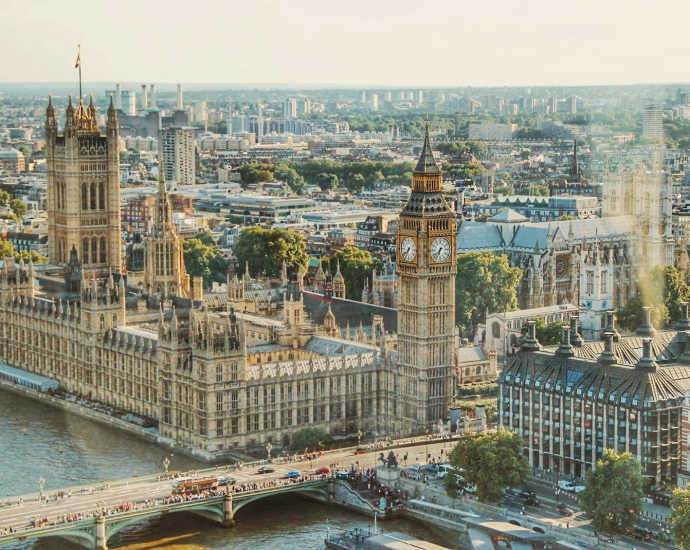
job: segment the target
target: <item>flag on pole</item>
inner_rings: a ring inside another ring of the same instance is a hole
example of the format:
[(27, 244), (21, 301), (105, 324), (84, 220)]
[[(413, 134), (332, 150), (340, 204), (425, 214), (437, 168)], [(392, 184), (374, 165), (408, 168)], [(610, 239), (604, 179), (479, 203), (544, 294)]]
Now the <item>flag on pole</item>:
[(75, 68), (79, 68), (80, 66), (80, 54), (79, 52), (76, 61)]

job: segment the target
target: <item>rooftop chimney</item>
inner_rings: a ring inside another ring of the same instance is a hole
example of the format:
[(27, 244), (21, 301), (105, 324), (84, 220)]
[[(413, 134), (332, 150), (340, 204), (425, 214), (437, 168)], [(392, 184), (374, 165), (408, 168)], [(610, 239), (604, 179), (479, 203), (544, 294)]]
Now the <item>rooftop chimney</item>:
[(155, 84), (151, 84), (150, 87), (150, 105), (152, 109), (156, 109), (156, 91)]
[(616, 318), (615, 315), (615, 311), (610, 310), (605, 313), (606, 317), (606, 327), (605, 332), (609, 332), (613, 333), (613, 338), (614, 342), (618, 342), (620, 338), (620, 334), (617, 331), (615, 325)]
[(570, 333), (571, 329), (569, 325), (563, 325), (562, 330), (562, 338), (561, 343), (559, 347), (556, 352), (556, 355), (563, 358), (572, 357), (574, 354), (570, 341)]
[(652, 342), (651, 338), (644, 338), (642, 342), (643, 346), (642, 356), (634, 367), (638, 370), (656, 370), (657, 366), (652, 354)]
[(183, 96), (182, 85), (178, 83), (177, 90), (177, 110), (183, 110)]
[(651, 307), (647, 306), (642, 307), (643, 318), (642, 325), (636, 329), (636, 336), (649, 337), (655, 337), (656, 331), (651, 323)]
[(537, 351), (543, 348), (539, 343), (536, 338), (536, 321), (532, 320), (527, 320), (527, 333), (524, 341), (521, 347), (522, 350), (533, 351)]
[(688, 302), (680, 302), (681, 316), (674, 326), (675, 330), (690, 330), (690, 321), (688, 318)]
[(142, 84), (141, 89), (142, 87), (142, 109), (148, 109), (147, 84)]
[(570, 315), (570, 345), (577, 347), (581, 347), (583, 343), (583, 340), (579, 333), (579, 319), (577, 315)]
[(604, 365), (611, 365), (616, 363), (616, 358), (613, 351), (613, 333), (608, 331), (604, 332), (605, 341), (604, 350), (598, 358), (598, 363)]

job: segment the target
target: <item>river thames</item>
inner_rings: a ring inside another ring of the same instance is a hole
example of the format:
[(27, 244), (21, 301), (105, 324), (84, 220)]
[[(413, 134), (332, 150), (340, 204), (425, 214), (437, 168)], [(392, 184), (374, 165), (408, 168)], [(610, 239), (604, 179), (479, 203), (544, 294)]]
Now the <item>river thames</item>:
[[(60, 487), (85, 484), (163, 471), (163, 460), (168, 456), (175, 471), (209, 466), (108, 427), (103, 426), (46, 405), (0, 390), (0, 497), (38, 492), (38, 479), (45, 479), (45, 493)], [(372, 527), (372, 520), (336, 507), (323, 505), (297, 497), (286, 496), (261, 501), (245, 507), (237, 514), (235, 528), (225, 529), (197, 516), (182, 514), (147, 521), (113, 537), (108, 547), (126, 550), (139, 550), (161, 548), (168, 550), (232, 549), (237, 550), (322, 550), (327, 528), (337, 530)], [(456, 536), (409, 520), (396, 520), (379, 524), (386, 531), (400, 531), (456, 549)], [(3, 548), (22, 550), (76, 550), (84, 547), (59, 539), (46, 539)]]

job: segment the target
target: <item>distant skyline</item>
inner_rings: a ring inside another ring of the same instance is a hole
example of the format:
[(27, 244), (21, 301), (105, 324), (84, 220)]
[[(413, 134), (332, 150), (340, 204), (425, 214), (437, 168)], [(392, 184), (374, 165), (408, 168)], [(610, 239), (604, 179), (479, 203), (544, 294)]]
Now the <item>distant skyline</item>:
[(226, 83), (230, 85), (313, 86), (410, 87), (615, 85), (690, 81), (690, 66), (682, 62), (686, 37), (671, 22), (688, 20), (690, 4), (664, 0), (652, 3), (633, 1), (496, 0), (478, 3), (465, 0), (438, 0), (432, 3), (407, 0), (352, 0), (337, 3), (320, 0), (258, 0), (240, 3), (217, 0), (196, 3), (160, 0), (86, 4), (69, 0), (18, 2), (0, 0), (2, 18), (0, 82), (76, 82), (77, 43), (82, 45), (83, 80), (91, 82)]

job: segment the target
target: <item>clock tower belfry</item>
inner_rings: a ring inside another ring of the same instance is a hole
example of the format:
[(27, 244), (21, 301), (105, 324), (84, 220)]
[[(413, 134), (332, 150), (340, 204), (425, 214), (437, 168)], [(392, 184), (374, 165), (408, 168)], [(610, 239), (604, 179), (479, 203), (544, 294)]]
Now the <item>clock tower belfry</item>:
[(412, 193), (408, 202), (401, 212), (397, 235), (397, 263), (399, 274), (399, 296), (398, 317), (400, 385), (399, 390), (401, 409), (402, 430), (422, 431), (431, 424), (447, 418), (453, 397), (453, 373), (455, 361), (455, 280), (457, 269), (456, 237), (457, 227), (453, 210), (445, 200), (442, 189), (442, 174), (433, 156), (429, 135), (428, 121), (421, 154), (413, 173)]

